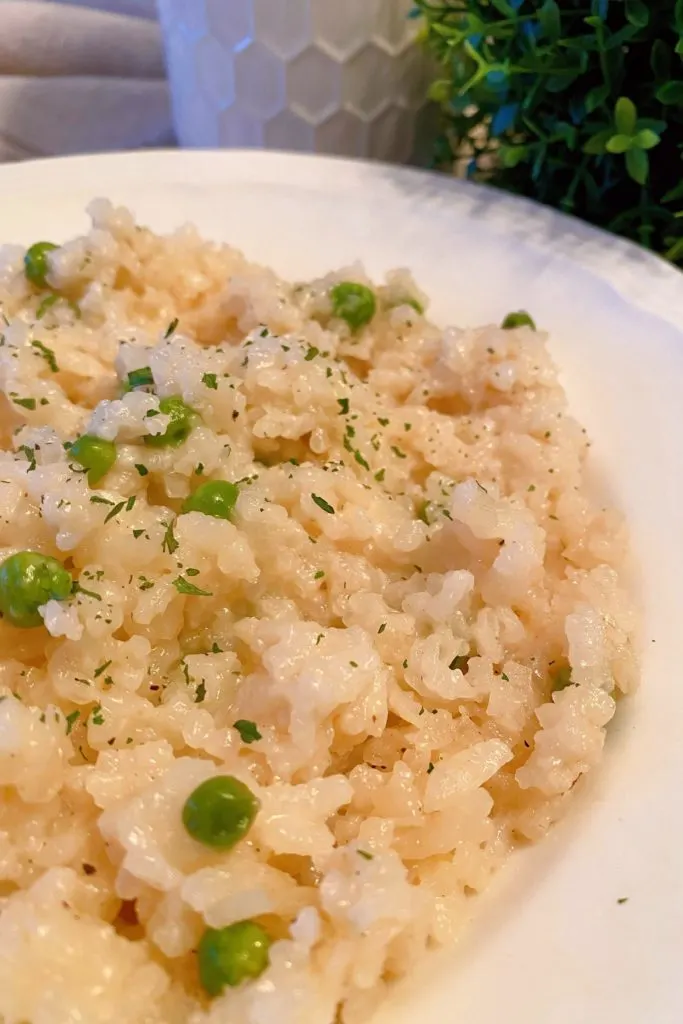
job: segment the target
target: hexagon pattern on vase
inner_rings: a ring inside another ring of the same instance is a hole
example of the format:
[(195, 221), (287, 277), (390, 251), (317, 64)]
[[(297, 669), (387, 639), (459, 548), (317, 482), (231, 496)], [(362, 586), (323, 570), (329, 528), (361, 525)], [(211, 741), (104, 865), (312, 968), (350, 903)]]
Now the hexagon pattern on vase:
[(404, 161), (411, 157), (417, 116), (423, 107), (430, 78), (428, 59), (414, 42), (419, 23), (408, 18), (414, 0), (158, 0), (178, 138), (183, 146), (265, 147)]

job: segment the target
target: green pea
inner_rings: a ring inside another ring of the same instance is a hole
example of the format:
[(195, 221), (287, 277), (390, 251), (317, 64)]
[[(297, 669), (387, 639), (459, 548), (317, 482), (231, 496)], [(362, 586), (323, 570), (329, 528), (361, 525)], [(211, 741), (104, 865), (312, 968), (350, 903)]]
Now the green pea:
[(155, 435), (145, 435), (144, 440), (145, 444), (152, 447), (165, 447), (169, 446), (176, 447), (186, 441), (192, 431), (197, 415), (194, 410), (190, 407), (177, 395), (161, 399), (159, 406), (160, 412), (170, 417), (170, 421), (163, 434)]
[(526, 311), (520, 310), (521, 311), (512, 312), (506, 315), (500, 326), (504, 329), (512, 329), (524, 326), (529, 326), (532, 330), (536, 331), (536, 325), (534, 321)]
[(258, 800), (247, 786), (233, 776), (217, 776), (207, 780), (198, 786), (186, 800), (182, 814), (183, 823), (188, 833), (199, 842), (207, 846), (222, 849), (229, 849), (246, 836), (252, 825), (260, 805)]
[(198, 965), (201, 984), (207, 993), (213, 997), (218, 996), (227, 985), (233, 987), (248, 979), (254, 979), (260, 976), (268, 965), (271, 940), (266, 931), (258, 924), (249, 920), (244, 920), (220, 929), (207, 929), (198, 944)]
[(194, 511), (217, 518), (228, 520), (232, 518), (239, 492), (238, 486), (230, 482), (224, 481), (209, 481), (200, 485), (183, 503), (182, 512), (187, 513)]
[(333, 287), (330, 293), (330, 297), (334, 316), (345, 320), (351, 330), (356, 331), (370, 322), (376, 313), (376, 298), (371, 289), (364, 285), (352, 282), (342, 282)]
[(35, 243), (29, 247), (24, 256), (24, 262), (25, 274), (28, 280), (38, 287), (45, 287), (46, 283), (46, 277), (49, 269), (48, 253), (58, 248), (55, 244), (45, 241)]
[(116, 446), (113, 442), (91, 435), (85, 434), (76, 440), (69, 450), (69, 456), (88, 470), (88, 481), (91, 486), (95, 486), (108, 472), (113, 466), (117, 459), (117, 451)]
[(5, 619), (17, 627), (30, 628), (42, 625), (43, 621), (38, 609), (51, 599), (64, 600), (70, 596), (73, 582), (70, 574), (57, 559), (37, 552), (23, 551), (10, 556), (0, 566), (0, 611)]

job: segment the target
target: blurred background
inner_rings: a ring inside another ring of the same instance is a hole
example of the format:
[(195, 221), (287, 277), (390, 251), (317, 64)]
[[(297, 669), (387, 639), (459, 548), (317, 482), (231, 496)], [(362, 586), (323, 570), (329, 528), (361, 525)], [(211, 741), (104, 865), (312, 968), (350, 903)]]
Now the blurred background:
[(0, 162), (56, 155), (169, 145), (175, 142), (160, 31), (154, 0), (0, 0)]
[(629, 238), (683, 266), (683, 0), (341, 0), (0, 0), (0, 161), (147, 147), (257, 147), (416, 163), (523, 194)]
[(414, 155), (418, 122), (422, 125), (429, 81), (427, 53), (414, 44), (419, 31), (412, 0), (162, 0), (4, 0), (0, 0), (0, 160), (13, 160), (41, 156), (179, 144), (193, 147), (253, 146), (405, 161)]

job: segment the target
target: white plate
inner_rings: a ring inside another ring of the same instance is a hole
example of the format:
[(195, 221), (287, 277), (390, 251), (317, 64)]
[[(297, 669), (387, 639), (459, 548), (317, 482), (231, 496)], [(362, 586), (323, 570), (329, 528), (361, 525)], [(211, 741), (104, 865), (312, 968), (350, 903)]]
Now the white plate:
[(129, 206), (151, 227), (164, 232), (190, 219), (209, 237), (227, 240), (289, 277), (306, 277), (361, 256), (372, 274), (408, 264), (432, 299), (435, 319), (470, 324), (499, 320), (510, 308), (527, 308), (552, 334), (552, 346), (574, 409), (594, 437), (594, 468), (630, 519), (644, 608), (643, 683), (639, 696), (623, 705), (610, 731), (606, 763), (569, 818), (545, 843), (519, 856), (486, 898), (479, 899), (477, 921), (457, 950), (437, 956), (404, 985), (379, 1019), (396, 1024), (411, 1021), (526, 1024), (680, 1024), (683, 1014), (680, 956), (683, 945), (683, 797), (683, 716), (678, 693), (683, 694), (683, 400), (683, 275), (635, 248), (529, 203), (418, 172), (318, 158), (249, 152), (140, 153), (0, 167), (0, 237), (5, 241), (63, 240), (86, 227), (85, 205), (98, 194)]

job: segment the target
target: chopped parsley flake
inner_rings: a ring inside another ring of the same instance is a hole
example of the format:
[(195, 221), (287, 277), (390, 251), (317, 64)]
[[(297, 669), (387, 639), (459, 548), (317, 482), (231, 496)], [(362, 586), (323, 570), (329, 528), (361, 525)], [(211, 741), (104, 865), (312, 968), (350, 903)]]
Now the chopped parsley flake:
[(110, 659), (98, 667), (94, 672), (94, 677), (97, 678), (105, 672), (108, 667), (112, 664), (112, 660)]
[(126, 503), (122, 501), (114, 505), (109, 511), (105, 517), (104, 522), (105, 524), (118, 515), (125, 507)]
[(71, 592), (73, 594), (77, 594), (79, 593), (97, 600), (100, 601), (102, 600), (101, 595), (95, 592), (85, 589), (81, 585), (78, 581), (74, 581), (72, 585)]
[(46, 346), (42, 342), (35, 340), (30, 343), (45, 359), (53, 373), (59, 372), (59, 367), (57, 363), (54, 351)]
[(469, 660), (469, 655), (457, 655), (448, 666), (451, 671), (458, 670), (465, 672), (467, 668)]
[(217, 390), (218, 386), (217, 379), (217, 375), (214, 373), (204, 373), (202, 377), (202, 381), (205, 385), (209, 389)]
[(100, 725), (104, 724), (104, 717), (102, 713), (101, 705), (97, 704), (93, 709), (91, 717), (92, 722), (96, 725)]
[(233, 723), (233, 727), (238, 731), (243, 742), (248, 745), (261, 739), (262, 735), (258, 729), (256, 723), (252, 721), (241, 719)]
[(36, 320), (40, 320), (49, 309), (59, 300), (60, 296), (54, 293), (45, 297), (38, 306), (36, 312)]
[(374, 474), (374, 479), (378, 482), (383, 482), (385, 477), (385, 469), (383, 468)]
[(325, 576), (325, 572), (322, 570), (320, 570), (315, 573), (314, 578), (316, 580), (321, 579)]
[(340, 415), (348, 415), (349, 411), (349, 398), (343, 398), (341, 399), (337, 399), (337, 403), (339, 404), (340, 408)]
[(206, 696), (206, 687), (204, 681), (201, 681), (196, 688), (194, 702), (199, 703), (203, 702)]
[(80, 716), (80, 711), (76, 710), (66, 716), (66, 735), (70, 734), (76, 722)]
[(373, 859), (373, 855), (367, 851), (358, 849), (357, 854), (364, 859), (369, 861)]
[(427, 774), (431, 774), (433, 772), (435, 765), (430, 761), (427, 770)]
[(137, 539), (144, 533), (144, 529), (133, 529), (132, 533), (133, 533), (134, 538)]
[(206, 591), (199, 588), (181, 576), (180, 576), (173, 580), (173, 584), (179, 593), (191, 596), (213, 596), (211, 592)]
[(13, 401), (16, 405), (20, 406), (29, 410), (35, 410), (36, 406), (36, 402), (35, 398), (21, 398), (13, 397)]
[(174, 318), (168, 325), (164, 335), (164, 339), (170, 338), (177, 328), (179, 323), (179, 318)]
[(389, 423), (389, 419), (387, 418), (378, 417), (378, 421), (382, 426), (386, 427)]
[(311, 496), (314, 503), (325, 512), (329, 514), (335, 514), (335, 510), (333, 506), (328, 503), (325, 499), (313, 493)]
[(29, 463), (29, 467), (27, 471), (28, 472), (34, 471), (36, 467), (35, 450), (28, 445), (25, 444), (20, 446), (18, 450), (23, 452), (26, 456)]
[(391, 448), (392, 452), (400, 459), (404, 459), (408, 456), (395, 445), (392, 445)]
[(149, 387), (154, 385), (154, 379), (150, 366), (145, 366), (129, 372), (127, 376), (128, 382), (131, 389), (143, 387)]
[(179, 543), (175, 537), (173, 529), (174, 524), (172, 523), (164, 524), (166, 528), (162, 542), (162, 551), (167, 552), (171, 555), (177, 550)]
[(140, 476), (143, 477), (147, 475), (149, 471), (145, 465), (139, 464), (135, 464), (135, 468)]
[(319, 355), (320, 351), (317, 347), (313, 346), (309, 346), (304, 357), (305, 361), (311, 361)]
[(378, 634), (382, 634), (385, 631), (387, 623), (383, 623), (379, 626), (378, 630)]
[(506, 673), (503, 672), (501, 675), (501, 679), (506, 682), (510, 682), (509, 677)]

